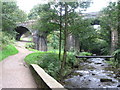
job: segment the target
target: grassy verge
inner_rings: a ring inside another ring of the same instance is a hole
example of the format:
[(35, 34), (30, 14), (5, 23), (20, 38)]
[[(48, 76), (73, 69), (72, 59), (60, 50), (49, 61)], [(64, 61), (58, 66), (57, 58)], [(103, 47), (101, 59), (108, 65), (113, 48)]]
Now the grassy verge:
[[(38, 65), (46, 71), (46, 72), (57, 80), (61, 79), (60, 78), (59, 75), (60, 77), (60, 70), (61, 62), (63, 61), (59, 61), (58, 56), (59, 56), (58, 51), (49, 51), (45, 52), (35, 51), (35, 53), (32, 53), (25, 57), (24, 61), (25, 59), (25, 63), (26, 62), (29, 64), (36, 64)], [(69, 74), (76, 64), (78, 64), (79, 60), (75, 58), (75, 54), (71, 52), (68, 52), (66, 63), (66, 66), (64, 68), (63, 77)], [(87, 55), (86, 54), (85, 51), (83, 54)]]
[[(38, 65), (46, 71), (46, 72), (57, 80), (59, 80), (60, 72), (61, 61), (59, 61), (58, 56), (59, 56), (58, 52), (51, 51), (45, 52), (39, 52), (41, 51), (30, 54), (27, 56), (26, 55), (25, 62), (27, 62), (29, 64), (37, 64)], [(70, 68), (71, 68), (74, 63), (75, 63), (76, 59), (74, 55), (72, 54), (68, 54), (67, 60), (66, 63), (66, 67), (64, 67), (66, 71), (65, 72), (65, 76), (67, 74), (69, 70), (67, 69)]]
[(5, 48), (0, 51), (0, 61), (1, 61), (7, 57), (18, 53), (18, 50), (12, 45), (7, 45)]

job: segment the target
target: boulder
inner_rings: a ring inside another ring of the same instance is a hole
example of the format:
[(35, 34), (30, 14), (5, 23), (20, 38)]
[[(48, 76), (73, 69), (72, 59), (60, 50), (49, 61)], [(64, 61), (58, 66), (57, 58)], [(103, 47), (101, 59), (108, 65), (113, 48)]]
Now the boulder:
[(79, 65), (75, 65), (72, 67), (77, 68), (79, 67)]
[(99, 80), (102, 82), (112, 82), (112, 79), (102, 78)]
[(103, 63), (101, 66), (105, 66)]
[(119, 85), (116, 87), (120, 87), (120, 83)]
[(94, 63), (97, 64), (103, 64), (101, 63)]
[(93, 72), (92, 75), (95, 75)]

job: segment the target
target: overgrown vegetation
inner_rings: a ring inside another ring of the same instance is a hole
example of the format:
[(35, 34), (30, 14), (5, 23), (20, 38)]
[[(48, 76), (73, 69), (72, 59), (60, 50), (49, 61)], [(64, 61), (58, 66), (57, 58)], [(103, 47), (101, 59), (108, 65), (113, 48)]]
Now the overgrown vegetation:
[(0, 31), (0, 45), (1, 51), (5, 46), (6, 48), (6, 44), (7, 45), (14, 42), (14, 40), (13, 35), (12, 37), (9, 33)]
[(12, 43), (14, 39), (17, 33), (16, 33), (14, 29), (16, 28), (18, 22), (23, 22), (27, 19), (27, 15), (24, 11), (20, 10), (18, 6), (17, 7), (17, 2), (4, 2), (4, 1), (1, 3), (2, 7), (2, 12), (1, 16), (3, 17), (1, 17), (2, 21), (2, 25), (1, 23), (2, 27), (2, 30), (0, 32), (0, 41), (2, 44), (0, 46), (2, 48), (11, 43), (11, 41)]
[(15, 45), (8, 45), (1, 50), (0, 51), (0, 61), (1, 61), (7, 57), (18, 53), (18, 50), (13, 46)]
[[(37, 52), (30, 54), (27, 56), (26, 55), (25, 62), (27, 62), (29, 64), (37, 64), (41, 67), (49, 74), (57, 80), (60, 80), (60, 66), (61, 68), (60, 64), (61, 66), (61, 60), (60, 62), (58, 56), (59, 56), (58, 52), (49, 51), (47, 52), (43, 52), (37, 51)], [(70, 52), (69, 51), (66, 62), (66, 66), (64, 67), (65, 71), (61, 72), (63, 73), (63, 77), (67, 75), (66, 74), (70, 73), (74, 66), (74, 65), (78, 64), (79, 61), (76, 59), (74, 53)], [(84, 52), (83, 51), (82, 55), (87, 55), (89, 54), (90, 56), (90, 53)]]
[(115, 51), (114, 51), (112, 55), (114, 56), (114, 59), (111, 61), (113, 61), (113, 65), (117, 67), (120, 67), (120, 49), (119, 49)]
[(25, 48), (30, 49), (35, 49), (34, 46), (35, 48), (35, 44), (33, 43), (26, 43)]

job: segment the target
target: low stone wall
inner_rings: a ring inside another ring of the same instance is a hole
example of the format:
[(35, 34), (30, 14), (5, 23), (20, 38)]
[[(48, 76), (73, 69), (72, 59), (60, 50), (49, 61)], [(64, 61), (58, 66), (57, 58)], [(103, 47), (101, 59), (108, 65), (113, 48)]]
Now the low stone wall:
[(60, 89), (65, 90), (66, 90), (64, 87), (53, 78), (45, 72), (42, 68), (35, 64), (31, 64), (30, 67), (33, 75), (38, 86), (38, 88), (44, 88), (50, 90), (48, 89), (52, 90), (59, 89), (62, 90)]

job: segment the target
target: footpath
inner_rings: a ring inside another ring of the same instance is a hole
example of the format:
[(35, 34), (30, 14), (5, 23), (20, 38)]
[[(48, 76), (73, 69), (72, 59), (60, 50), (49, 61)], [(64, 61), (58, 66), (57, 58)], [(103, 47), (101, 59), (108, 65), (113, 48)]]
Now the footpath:
[(33, 52), (26, 49), (22, 47), (24, 46), (20, 44), (23, 44), (23, 42), (17, 42), (17, 46), (18, 45), (16, 48), (18, 49), (19, 53), (15, 55), (10, 56), (2, 61), (0, 62), (0, 90), (1, 90), (1, 88), (37, 88), (37, 86), (31, 73), (28, 66), (27, 65), (24, 61), (24, 58), (29, 54)]

